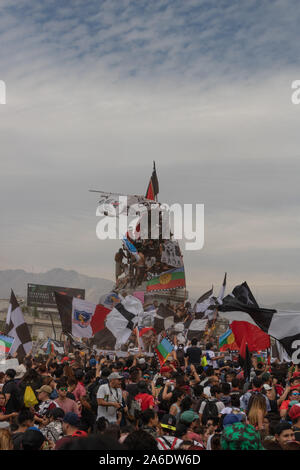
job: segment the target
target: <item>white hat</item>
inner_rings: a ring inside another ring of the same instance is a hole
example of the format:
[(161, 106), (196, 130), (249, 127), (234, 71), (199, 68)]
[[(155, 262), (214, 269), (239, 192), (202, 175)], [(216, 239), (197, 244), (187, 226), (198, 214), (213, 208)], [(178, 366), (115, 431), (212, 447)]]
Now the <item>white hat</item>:
[(266, 384), (264, 384), (263, 387), (266, 391), (268, 391), (272, 390), (272, 387), (270, 385)]
[(15, 380), (16, 379), (20, 379), (25, 375), (26, 371), (26, 367), (22, 364), (21, 364), (17, 366), (15, 370), (16, 370)]

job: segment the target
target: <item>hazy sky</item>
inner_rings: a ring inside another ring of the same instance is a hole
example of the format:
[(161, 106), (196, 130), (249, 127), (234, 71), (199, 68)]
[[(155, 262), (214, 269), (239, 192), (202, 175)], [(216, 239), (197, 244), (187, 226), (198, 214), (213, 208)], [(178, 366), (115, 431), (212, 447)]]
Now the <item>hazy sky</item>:
[(83, 0), (55, 1), (1, 0), (0, 5), (0, 79), (5, 81), (7, 89), (7, 105), (0, 105), (0, 206), (1, 210), (0, 269), (17, 268), (37, 272), (59, 267), (110, 279), (114, 274), (113, 256), (119, 245), (118, 241), (99, 241), (96, 237), (96, 216), (97, 196), (88, 192), (89, 188), (144, 194), (152, 171), (152, 160), (155, 159), (160, 186), (159, 200), (168, 202), (201, 203), (205, 204), (205, 246), (200, 252), (185, 252), (185, 264), (189, 290), (196, 296), (214, 284), (217, 290), (227, 270), (229, 287), (246, 280), (263, 303), (285, 300), (299, 301), (300, 261), (299, 175), (300, 171), (300, 107), (291, 103), (291, 83), (300, 77), (299, 40), (300, 6), (297, 0), (268, 1), (176, 0), (172, 1), (120, 0), (95, 1)]

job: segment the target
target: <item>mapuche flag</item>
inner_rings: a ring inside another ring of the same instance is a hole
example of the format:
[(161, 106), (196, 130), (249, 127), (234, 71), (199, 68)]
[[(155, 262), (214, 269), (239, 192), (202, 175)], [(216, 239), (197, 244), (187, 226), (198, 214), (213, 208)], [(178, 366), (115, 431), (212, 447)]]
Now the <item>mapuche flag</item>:
[(173, 269), (165, 272), (159, 275), (154, 277), (147, 282), (147, 291), (156, 291), (167, 290), (171, 289), (182, 288), (186, 286), (185, 276), (185, 272), (183, 267), (181, 268)]
[(9, 336), (4, 335), (0, 335), (0, 354), (7, 354), (9, 353), (14, 340), (14, 338)]
[(150, 179), (149, 185), (148, 185), (145, 197), (150, 200), (155, 200), (156, 197), (159, 192), (159, 185), (157, 175), (156, 173), (155, 162), (153, 162), (153, 170), (152, 175)]
[(235, 341), (235, 337), (231, 329), (229, 328), (223, 335), (219, 337), (219, 347), (220, 351), (226, 351), (227, 349), (232, 350), (239, 350), (239, 348), (236, 343)]
[(28, 325), (25, 321), (23, 313), (20, 307), (13, 291), (11, 291), (10, 303), (9, 306), (6, 321), (5, 331), (4, 334), (14, 338), (13, 344), (10, 349), (10, 355), (17, 353), (18, 359), (21, 360), (31, 351), (32, 347), (32, 341), (31, 336)]
[(169, 356), (173, 350), (174, 348), (174, 344), (166, 337), (162, 339), (162, 340), (155, 350), (155, 354), (160, 366), (162, 366)]

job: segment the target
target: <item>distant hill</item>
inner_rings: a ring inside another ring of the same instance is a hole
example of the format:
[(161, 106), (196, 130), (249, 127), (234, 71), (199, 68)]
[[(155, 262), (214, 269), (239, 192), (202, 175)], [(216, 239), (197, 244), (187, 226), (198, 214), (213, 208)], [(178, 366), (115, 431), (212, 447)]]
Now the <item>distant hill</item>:
[(66, 287), (81, 288), (86, 290), (86, 300), (97, 303), (101, 295), (110, 291), (114, 285), (113, 281), (106, 279), (86, 276), (73, 270), (65, 270), (60, 268), (56, 268), (44, 273), (29, 273), (23, 270), (6, 270), (0, 271), (0, 298), (7, 299), (10, 297), (10, 291), (12, 288), (18, 297), (26, 297), (27, 293), (27, 284), (32, 283)]

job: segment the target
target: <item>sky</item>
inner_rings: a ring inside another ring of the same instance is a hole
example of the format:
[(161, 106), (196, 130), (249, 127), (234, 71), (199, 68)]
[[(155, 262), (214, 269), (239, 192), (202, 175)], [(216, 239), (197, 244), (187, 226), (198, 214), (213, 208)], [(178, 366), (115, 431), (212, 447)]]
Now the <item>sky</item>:
[(76, 270), (83, 274), (114, 279), (114, 254), (120, 246), (119, 241), (99, 241), (96, 236), (97, 195), (87, 192), (92, 189), (131, 194), (145, 194), (155, 159), (160, 186), (159, 201), (170, 203), (205, 204), (205, 242), (202, 250), (184, 253), (188, 291), (194, 296), (200, 295), (213, 284), (218, 292), (225, 270), (228, 274), (228, 290), (246, 280), (262, 304), (283, 301), (299, 302), (300, 253), (299, 187), (300, 105), (291, 104), (292, 82), (300, 78), (299, 35), (300, 5), (296, 0), (254, 1), (191, 0), (179, 1), (112, 0), (102, 1), (76, 0), (38, 2), (25, 0), (2, 0), (0, 4), (0, 79), (6, 83), (6, 105), (0, 105), (0, 206), (1, 220), (0, 243), (0, 269), (24, 269), (30, 272), (43, 272), (56, 267)]

